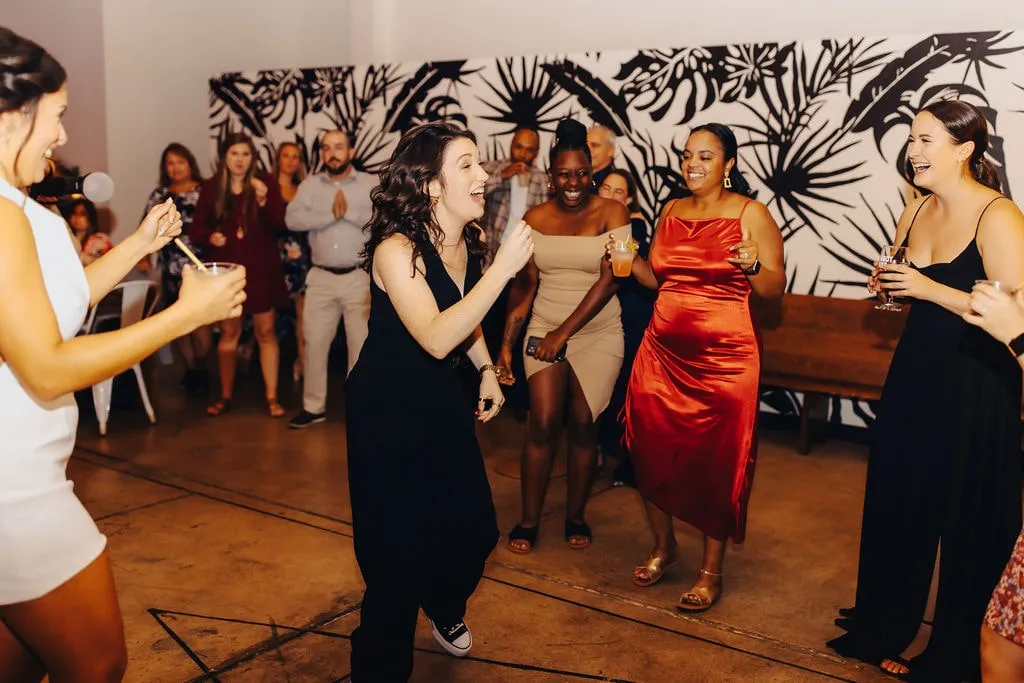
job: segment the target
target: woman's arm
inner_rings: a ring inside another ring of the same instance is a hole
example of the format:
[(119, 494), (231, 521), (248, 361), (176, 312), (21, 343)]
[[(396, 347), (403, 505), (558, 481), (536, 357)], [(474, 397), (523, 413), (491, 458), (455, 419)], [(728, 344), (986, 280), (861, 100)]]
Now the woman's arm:
[[(660, 284), (655, 275), (647, 259), (641, 257), (638, 253), (633, 260), (631, 275), (643, 286), (649, 289), (656, 290)], [(671, 212), (672, 208), (678, 200), (672, 200), (665, 205), (660, 215), (651, 239), (651, 244), (648, 252), (648, 256), (654, 249), (655, 243), (657, 240), (660, 226)]]
[[(783, 242), (780, 229), (765, 205), (753, 200), (741, 219), (741, 245), (747, 242), (756, 243), (756, 260), (761, 264), (757, 274), (747, 273), (747, 277), (755, 294), (764, 299), (777, 299), (785, 293), (787, 277), (785, 272)], [(740, 246), (733, 249), (740, 252), (744, 247)]]
[[(978, 228), (977, 245), (982, 257), (987, 279), (999, 281), (1012, 288), (1024, 283), (1024, 219), (1019, 208), (1011, 200), (995, 202), (985, 213)], [(905, 265), (890, 265), (885, 267), (880, 279), (890, 293), (897, 296), (906, 296), (935, 303), (961, 316), (970, 310), (970, 294), (934, 281), (916, 270)]]
[(95, 305), (132, 271), (138, 262), (167, 243), (171, 238), (181, 233), (181, 218), (174, 203), (169, 199), (151, 209), (134, 233), (109, 251), (85, 267), (85, 274), (89, 285), (90, 295), (90, 306)]
[(100, 301), (134, 268), (136, 264), (150, 253), (137, 235), (133, 234), (105, 254), (85, 266), (85, 272), (90, 292), (90, 306), (94, 306)]
[[(431, 356), (441, 359), (466, 341), (475, 331), (511, 276), (506, 263), (518, 263), (516, 258), (496, 258), (474, 287), (458, 302), (440, 313), (433, 294), (419, 267), (412, 268), (412, 243), (403, 235), (394, 235), (381, 243), (374, 252), (372, 275), (389, 297), (406, 329)], [(509, 236), (502, 246), (503, 250), (521, 250), (524, 255), (533, 250), (528, 229), (521, 223)]]
[(279, 185), (268, 177), (262, 179), (267, 188), (265, 202), (257, 207), (257, 214), (261, 229), (266, 230), (276, 236), (280, 236), (288, 230), (285, 221), (285, 207)]
[[(103, 334), (79, 336), (66, 342), (62, 339), (54, 312), (47, 295), (32, 230), (24, 213), (11, 202), (0, 199), (0, 290), (9, 294), (0, 298), (0, 354), (28, 391), (41, 400), (50, 401), (75, 390), (87, 387), (127, 369), (148, 356), (165, 344), (207, 322), (204, 311), (194, 306), (177, 305), (126, 328)], [(206, 284), (206, 288), (227, 287), (229, 283), (244, 284), (244, 272), (214, 283)]]
[(512, 349), (521, 333), (531, 309), (537, 290), (539, 282), (539, 271), (532, 257), (524, 268), (516, 274), (509, 292), (506, 321), (500, 354), (502, 358), (510, 357)]
[(189, 237), (191, 242), (198, 245), (204, 246), (210, 243), (211, 236), (219, 230), (218, 226), (214, 224), (213, 209), (217, 189), (215, 185), (208, 183), (204, 183), (200, 186), (199, 195), (193, 212), (192, 221), (189, 227)]

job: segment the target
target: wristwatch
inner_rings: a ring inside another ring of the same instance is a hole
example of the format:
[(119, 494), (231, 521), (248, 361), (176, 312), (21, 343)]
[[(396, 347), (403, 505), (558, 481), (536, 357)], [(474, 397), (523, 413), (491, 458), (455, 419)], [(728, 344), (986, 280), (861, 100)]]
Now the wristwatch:
[(748, 275), (756, 275), (760, 272), (761, 268), (761, 264), (760, 264), (759, 260), (755, 260), (754, 264), (748, 269), (743, 270), (744, 273)]
[(1024, 354), (1024, 334), (1021, 334), (1009, 341), (1008, 345), (1014, 355), (1018, 357)]

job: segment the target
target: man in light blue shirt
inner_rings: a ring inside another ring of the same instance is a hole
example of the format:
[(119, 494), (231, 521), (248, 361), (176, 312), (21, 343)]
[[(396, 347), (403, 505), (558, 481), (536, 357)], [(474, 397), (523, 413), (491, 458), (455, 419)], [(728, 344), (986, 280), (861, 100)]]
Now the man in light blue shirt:
[(302, 182), (286, 211), (286, 224), (291, 231), (308, 233), (312, 265), (306, 279), (303, 331), (305, 339), (303, 410), (291, 420), (289, 427), (299, 429), (324, 421), (327, 391), (328, 356), (340, 320), (344, 320), (349, 372), (354, 365), (367, 335), (370, 299), (370, 281), (368, 273), (360, 267), (362, 250), (368, 238), (363, 229), (373, 213), (369, 193), (379, 183), (376, 176), (356, 171), (351, 164), (354, 153), (347, 132), (332, 129), (323, 135), (320, 151), (323, 171), (308, 177)]

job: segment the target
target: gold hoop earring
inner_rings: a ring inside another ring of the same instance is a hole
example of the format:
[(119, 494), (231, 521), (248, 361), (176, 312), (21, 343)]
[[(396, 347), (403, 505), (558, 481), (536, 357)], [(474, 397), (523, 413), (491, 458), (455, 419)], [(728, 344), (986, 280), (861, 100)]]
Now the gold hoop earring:
[(733, 185), (730, 177), (726, 176), (723, 181), (723, 185), (725, 189), (731, 189)]

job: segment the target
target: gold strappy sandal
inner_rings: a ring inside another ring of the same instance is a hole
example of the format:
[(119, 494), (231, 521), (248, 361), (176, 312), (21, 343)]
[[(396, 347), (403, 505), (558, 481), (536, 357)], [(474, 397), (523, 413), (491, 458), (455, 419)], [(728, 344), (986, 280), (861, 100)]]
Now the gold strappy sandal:
[[(664, 575), (665, 571), (675, 563), (675, 555), (667, 556), (655, 555), (653, 554), (647, 558), (644, 564), (640, 565), (635, 568), (632, 581), (635, 585), (645, 588), (650, 587), (660, 582)], [(642, 572), (646, 574), (646, 578), (641, 575)]]
[[(723, 590), (721, 580), (717, 589), (715, 590), (702, 586), (696, 585), (686, 592), (681, 595), (677, 603), (676, 608), (681, 611), (688, 612), (698, 612), (707, 610), (717, 602), (721, 596)], [(707, 576), (720, 578), (724, 575), (720, 573), (714, 573), (701, 569), (700, 573)]]

